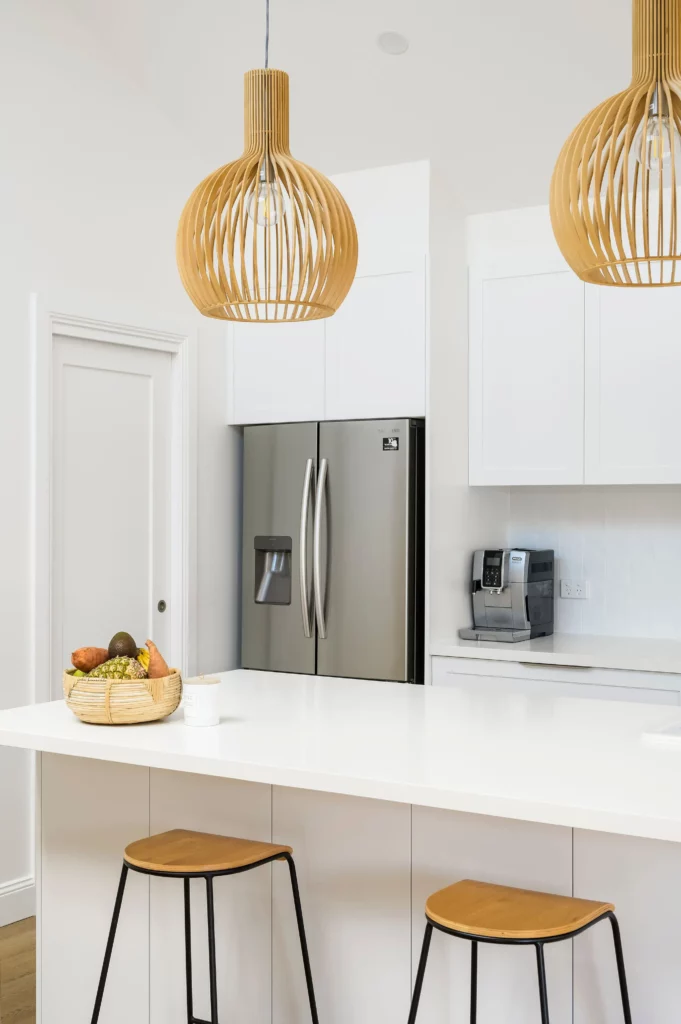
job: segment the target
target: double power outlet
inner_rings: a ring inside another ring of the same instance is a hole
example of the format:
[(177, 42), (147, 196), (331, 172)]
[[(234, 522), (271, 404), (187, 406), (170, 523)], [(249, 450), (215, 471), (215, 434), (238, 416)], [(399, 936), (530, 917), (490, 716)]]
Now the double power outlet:
[(560, 579), (560, 597), (568, 599), (589, 599), (589, 585), (588, 581)]

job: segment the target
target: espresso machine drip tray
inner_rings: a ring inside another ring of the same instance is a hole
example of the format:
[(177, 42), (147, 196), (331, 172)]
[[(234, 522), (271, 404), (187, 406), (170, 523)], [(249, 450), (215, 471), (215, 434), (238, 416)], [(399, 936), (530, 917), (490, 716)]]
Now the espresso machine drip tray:
[(459, 635), (462, 639), (514, 643), (531, 639), (531, 629), (525, 629), (515, 630), (505, 629), (483, 628), (463, 628), (459, 630)]

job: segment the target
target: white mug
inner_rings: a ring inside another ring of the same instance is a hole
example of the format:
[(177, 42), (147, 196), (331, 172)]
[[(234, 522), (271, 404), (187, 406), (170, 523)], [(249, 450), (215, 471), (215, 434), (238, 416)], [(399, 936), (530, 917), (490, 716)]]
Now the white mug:
[(220, 680), (214, 677), (199, 676), (183, 680), (183, 694), (182, 703), (184, 711), (184, 720), (186, 725), (201, 727), (219, 725), (219, 684)]

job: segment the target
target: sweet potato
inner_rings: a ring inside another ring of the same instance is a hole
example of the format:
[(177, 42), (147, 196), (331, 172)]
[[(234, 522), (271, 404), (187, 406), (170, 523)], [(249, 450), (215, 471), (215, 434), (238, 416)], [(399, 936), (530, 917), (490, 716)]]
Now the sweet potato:
[(75, 668), (87, 673), (107, 661), (109, 657), (107, 649), (95, 647), (82, 647), (72, 653), (71, 659), (72, 663)]
[(149, 678), (159, 678), (171, 675), (169, 667), (152, 640), (147, 640), (146, 645), (149, 650), (149, 666), (147, 672)]

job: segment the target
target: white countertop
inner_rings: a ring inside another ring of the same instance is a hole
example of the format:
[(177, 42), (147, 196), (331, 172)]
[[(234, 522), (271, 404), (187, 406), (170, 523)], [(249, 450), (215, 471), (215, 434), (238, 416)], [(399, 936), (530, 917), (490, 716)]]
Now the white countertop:
[(513, 643), (467, 640), (456, 637), (430, 642), (430, 654), (436, 656), (484, 659), (554, 665), (644, 671), (681, 674), (681, 640), (556, 633), (551, 636)]
[(681, 722), (681, 709), (620, 702), (516, 695), (488, 695), (462, 690), (236, 670), (221, 676), (222, 721), (218, 727), (203, 729), (185, 727), (181, 711), (163, 722), (136, 726), (89, 726), (78, 721), (61, 701), (0, 712), (0, 744), (124, 763), (543, 822), (681, 842), (681, 750), (650, 746), (642, 741), (643, 732)]

